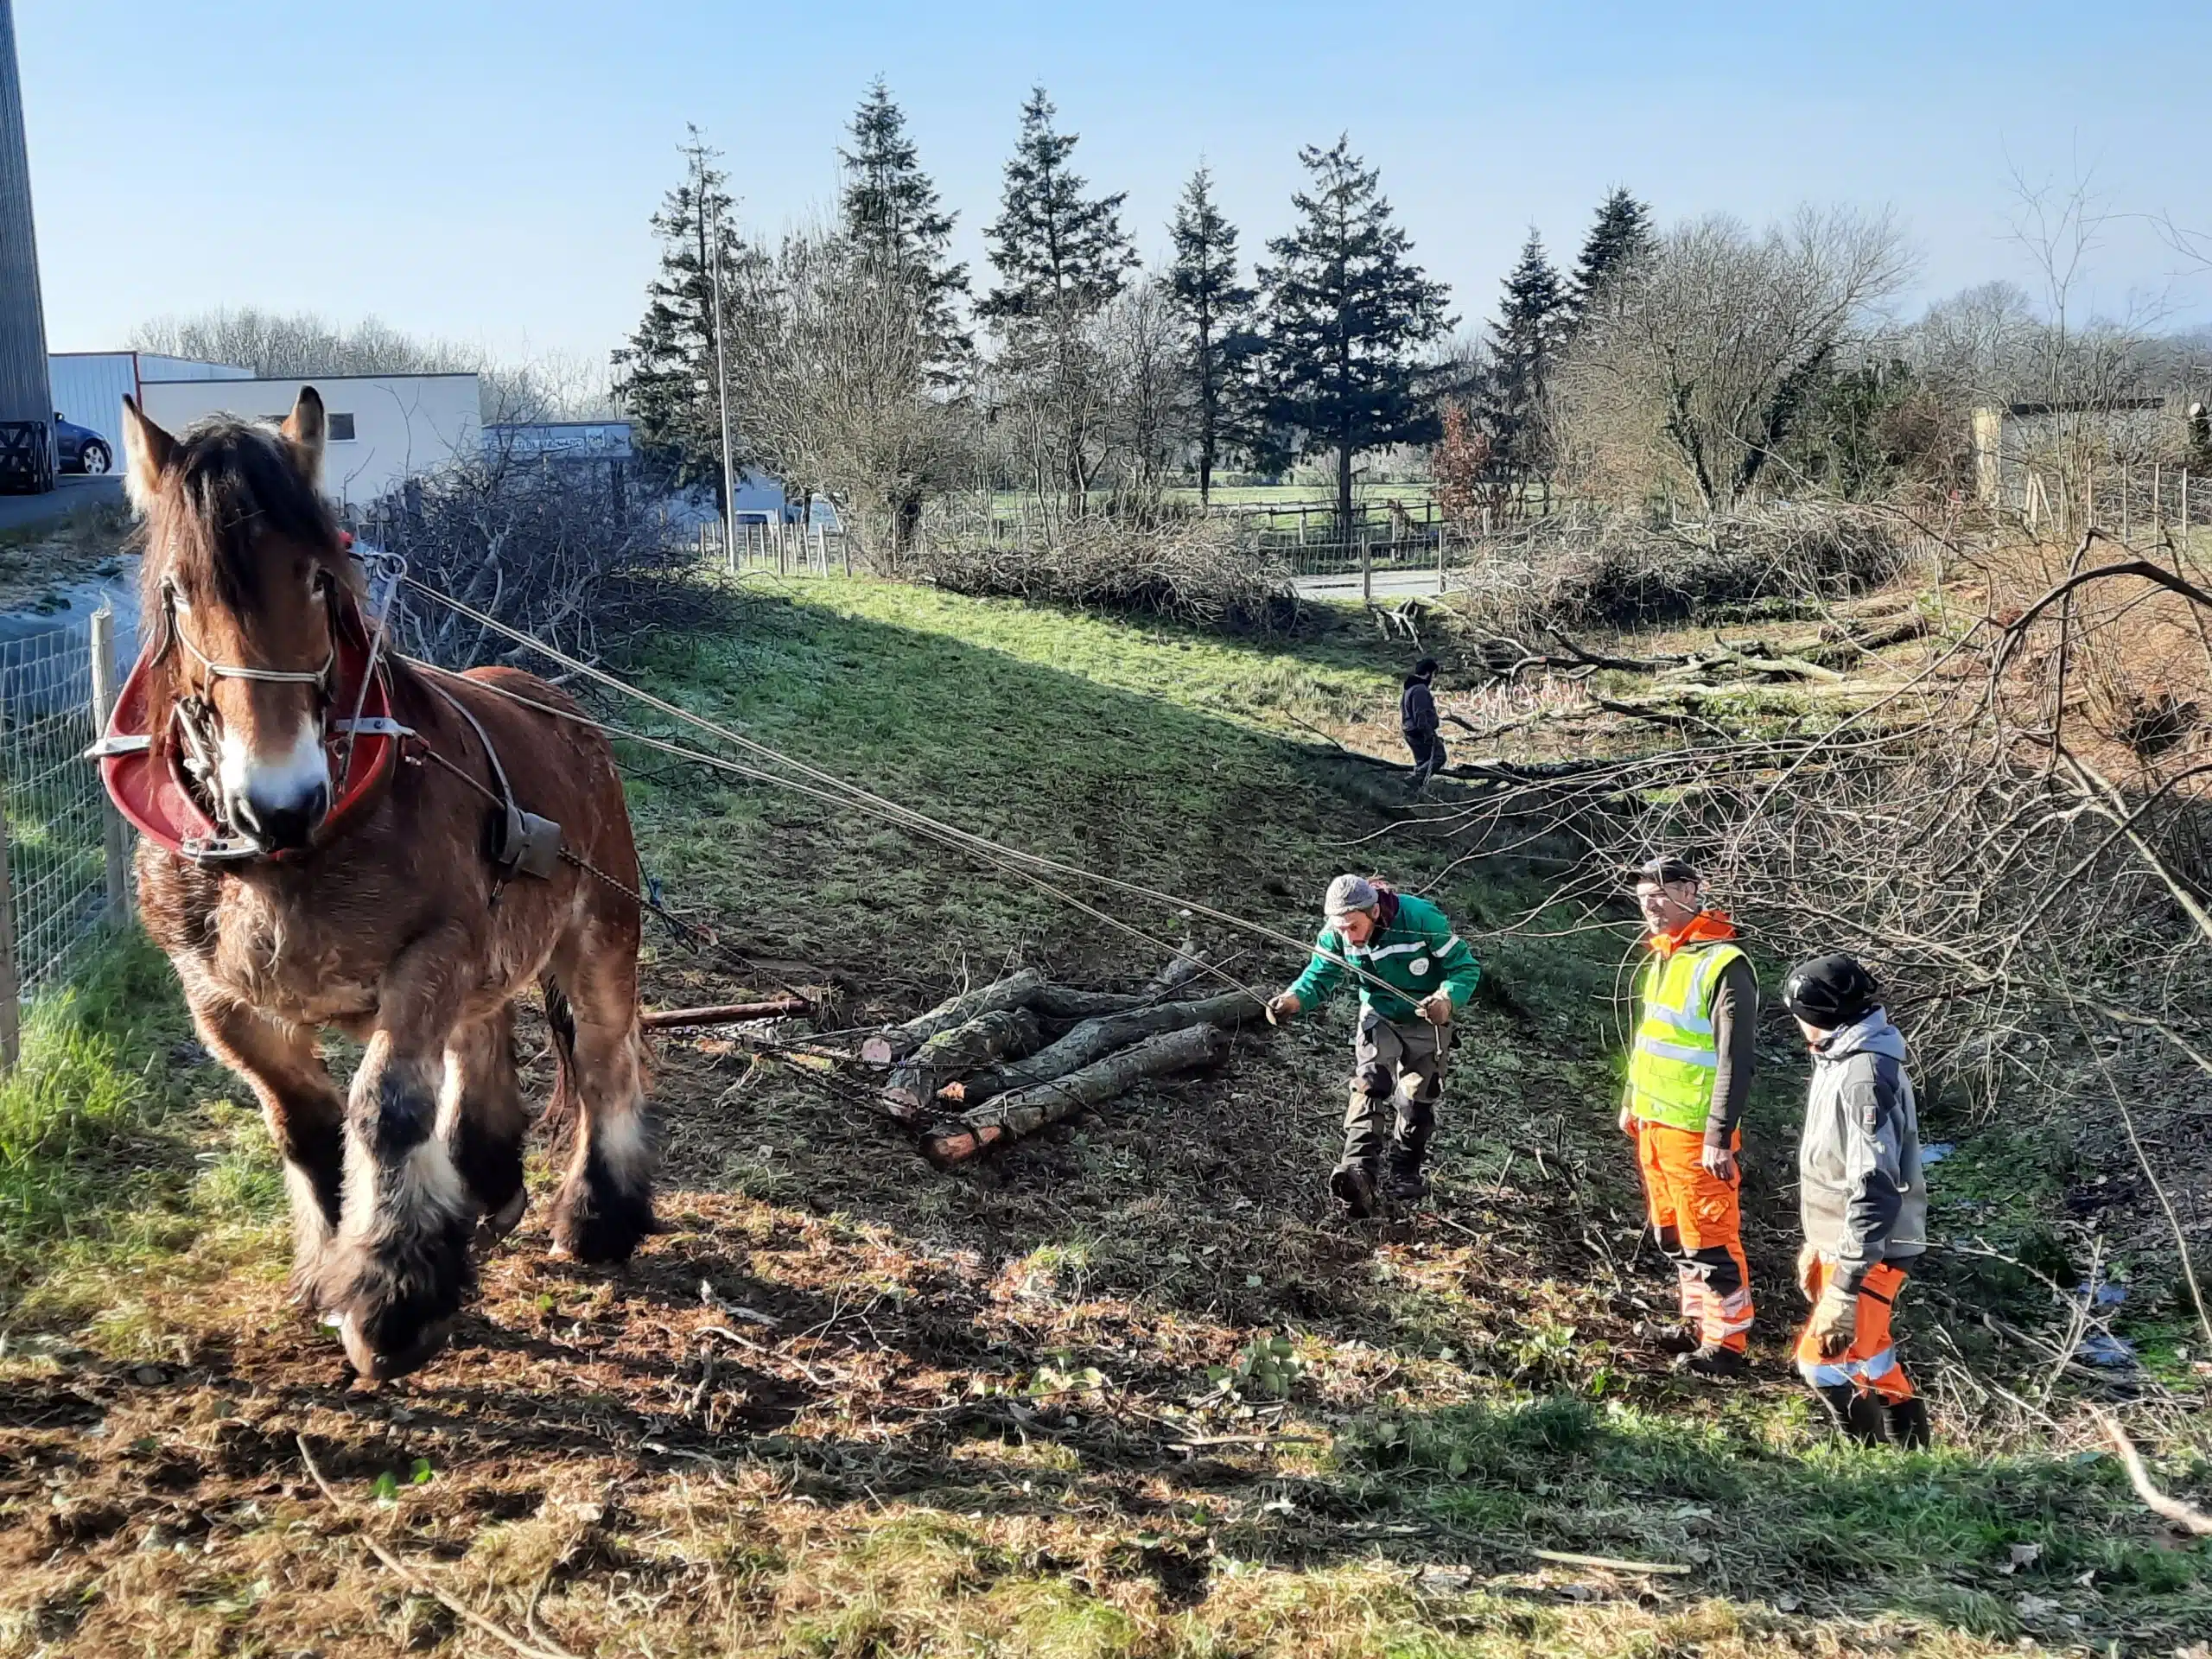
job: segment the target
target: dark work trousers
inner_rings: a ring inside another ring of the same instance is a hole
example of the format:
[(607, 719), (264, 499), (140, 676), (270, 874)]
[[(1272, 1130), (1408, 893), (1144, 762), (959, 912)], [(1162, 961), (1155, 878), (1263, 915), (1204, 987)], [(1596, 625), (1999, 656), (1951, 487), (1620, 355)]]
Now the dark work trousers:
[(1416, 1016), (1402, 1023), (1391, 1022), (1364, 1006), (1357, 1023), (1342, 1166), (1379, 1166), (1386, 1151), (1417, 1168), (1431, 1137), (1452, 1034), (1451, 1026), (1435, 1026)]
[(1443, 770), (1447, 760), (1446, 747), (1436, 731), (1424, 732), (1405, 731), (1403, 736), (1415, 763), (1409, 787), (1416, 791), (1424, 787), (1431, 777)]

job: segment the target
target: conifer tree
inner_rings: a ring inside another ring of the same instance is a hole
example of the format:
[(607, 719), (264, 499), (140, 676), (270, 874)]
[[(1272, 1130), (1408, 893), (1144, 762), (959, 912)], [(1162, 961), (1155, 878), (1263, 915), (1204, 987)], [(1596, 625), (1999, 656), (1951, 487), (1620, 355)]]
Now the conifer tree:
[(1068, 165), (1080, 135), (1058, 132), (1052, 122), (1057, 111), (1043, 87), (1037, 86), (1025, 105), (1016, 151), (1005, 166), (1001, 215), (984, 231), (990, 257), (1001, 281), (978, 308), (981, 315), (998, 321), (1057, 322), (1066, 317), (1090, 315), (1119, 294), (1137, 257), (1118, 219), (1126, 192), (1088, 199), (1086, 181)]
[(1037, 435), (1029, 457), (1039, 493), (1056, 480), (1071, 511), (1082, 512), (1099, 458), (1103, 414), (1102, 373), (1087, 326), (1121, 292), (1137, 257), (1118, 219), (1124, 194), (1088, 197), (1086, 182), (1069, 164), (1079, 136), (1056, 130), (1054, 105), (1039, 86), (1025, 103), (1017, 148), (1005, 166), (1001, 213), (984, 231), (988, 254), (1000, 281), (976, 308), (996, 327), (1002, 346), (995, 367), (1024, 413), (1021, 426)]
[[(718, 157), (693, 127), (683, 150), (686, 172), (650, 221), (662, 248), (659, 271), (648, 285), (646, 309), (629, 343), (613, 353), (614, 390), (647, 456), (667, 469), (679, 486), (711, 481), (719, 505), (722, 493), (721, 426), (715, 373), (715, 272), (721, 271), (726, 309), (746, 268), (760, 256), (739, 235), (725, 173), (715, 164)], [(741, 447), (732, 457), (733, 469), (747, 464)], [(732, 445), (741, 443), (734, 426)]]
[(919, 165), (917, 148), (906, 134), (905, 115), (879, 76), (856, 110), (849, 126), (853, 149), (838, 150), (847, 175), (841, 199), (842, 230), (870, 264), (912, 285), (918, 304), (935, 379), (951, 379), (972, 353), (972, 342), (957, 321), (957, 304), (967, 291), (967, 266), (950, 261), (949, 251), (956, 215), (943, 212), (935, 184)]
[(1202, 505), (1209, 501), (1215, 464), (1221, 448), (1233, 438), (1245, 380), (1256, 341), (1249, 327), (1256, 290), (1238, 282), (1237, 233), (1214, 201), (1210, 170), (1202, 163), (1192, 175), (1170, 227), (1174, 257), (1163, 284), (1184, 323), (1196, 415), (1199, 490)]
[(1649, 252), (1653, 237), (1649, 206), (1637, 200), (1624, 187), (1615, 187), (1602, 203), (1581, 251), (1567, 293), (1568, 333), (1577, 332), (1590, 317), (1607, 287)]
[(1416, 351), (1449, 329), (1446, 287), (1427, 278), (1411, 258), (1411, 242), (1379, 190), (1379, 175), (1351, 152), (1347, 136), (1325, 150), (1306, 146), (1300, 153), (1311, 181), (1293, 200), (1301, 219), (1294, 231), (1268, 244), (1275, 263), (1257, 272), (1265, 296), (1265, 416), (1269, 423), (1302, 437), (1308, 451), (1326, 448), (1334, 452), (1339, 532), (1351, 534), (1353, 466), (1358, 454), (1381, 446), (1431, 441), (1437, 433), (1437, 412), (1421, 393)]
[(1565, 326), (1567, 302), (1560, 279), (1545, 253), (1539, 233), (1532, 226), (1516, 266), (1505, 279), (1499, 315), (1491, 326), (1491, 359), (1484, 378), (1483, 416), (1498, 460), (1535, 471), (1543, 465), (1541, 406)]

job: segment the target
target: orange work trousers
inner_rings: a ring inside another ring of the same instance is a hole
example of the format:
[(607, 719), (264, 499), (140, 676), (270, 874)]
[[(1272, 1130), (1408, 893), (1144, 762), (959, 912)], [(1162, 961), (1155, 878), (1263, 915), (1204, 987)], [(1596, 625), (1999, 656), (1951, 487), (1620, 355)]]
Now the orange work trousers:
[[(1858, 1294), (1853, 1340), (1842, 1355), (1823, 1356), (1808, 1325), (1800, 1333), (1795, 1356), (1801, 1376), (1817, 1390), (1848, 1384), (1861, 1392), (1871, 1391), (1886, 1404), (1899, 1404), (1914, 1397), (1915, 1389), (1896, 1357), (1891, 1324), (1892, 1306), (1903, 1287), (1906, 1274), (1898, 1268), (1883, 1262), (1873, 1267), (1862, 1281)], [(1835, 1267), (1824, 1256), (1814, 1265), (1808, 1290), (1816, 1304)]]
[[(1726, 1181), (1700, 1164), (1704, 1135), (1645, 1120), (1630, 1119), (1649, 1221), (1662, 1251), (1675, 1264), (1681, 1314), (1707, 1345), (1745, 1351), (1754, 1314), (1747, 1261), (1740, 1242), (1739, 1173)], [(1732, 1150), (1741, 1149), (1738, 1134)]]

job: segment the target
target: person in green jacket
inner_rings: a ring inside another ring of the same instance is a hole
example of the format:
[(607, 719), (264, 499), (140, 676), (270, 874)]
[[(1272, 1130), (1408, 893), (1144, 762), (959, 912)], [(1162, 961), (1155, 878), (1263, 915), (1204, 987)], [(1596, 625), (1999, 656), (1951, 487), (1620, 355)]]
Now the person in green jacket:
[[(1440, 908), (1425, 899), (1397, 893), (1380, 880), (1345, 874), (1332, 881), (1325, 899), (1325, 920), (1311, 962), (1295, 982), (1268, 1004), (1270, 1019), (1282, 1020), (1319, 1004), (1356, 976), (1362, 1007), (1357, 1029), (1344, 1154), (1331, 1179), (1331, 1189), (1356, 1218), (1375, 1214), (1378, 1191), (1402, 1203), (1416, 1203), (1429, 1192), (1421, 1169), (1433, 1131), (1454, 1013), (1467, 1003), (1480, 979), (1480, 965)], [(1387, 1152), (1388, 1181), (1381, 1169)]]

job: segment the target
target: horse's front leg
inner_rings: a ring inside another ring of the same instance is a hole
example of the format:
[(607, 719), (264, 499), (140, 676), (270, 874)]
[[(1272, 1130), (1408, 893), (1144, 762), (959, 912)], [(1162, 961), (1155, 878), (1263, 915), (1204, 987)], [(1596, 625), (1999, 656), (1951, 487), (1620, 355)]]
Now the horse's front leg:
[(325, 1253), (340, 1222), (344, 1100), (323, 1064), (313, 1029), (273, 1020), (224, 996), (191, 997), (194, 1020), (204, 1044), (220, 1061), (247, 1081), (260, 1101), (272, 1140), (283, 1163), (296, 1238), (292, 1286), (296, 1297), (314, 1300)]
[(442, 1348), (473, 1281), (467, 1250), (479, 1206), (454, 1163), (448, 1136), (439, 1133), (442, 1113), (459, 1110), (459, 1078), (445, 1064), (448, 1041), (471, 986), (461, 983), (460, 965), (469, 959), (467, 932), (448, 923), (408, 948), (388, 969), (380, 985), (376, 1023), (352, 1085), (346, 1116), (344, 1197), (338, 1236), (325, 1258), (318, 1300), (333, 1316), (355, 1370), (372, 1380), (399, 1376), (424, 1363)]

